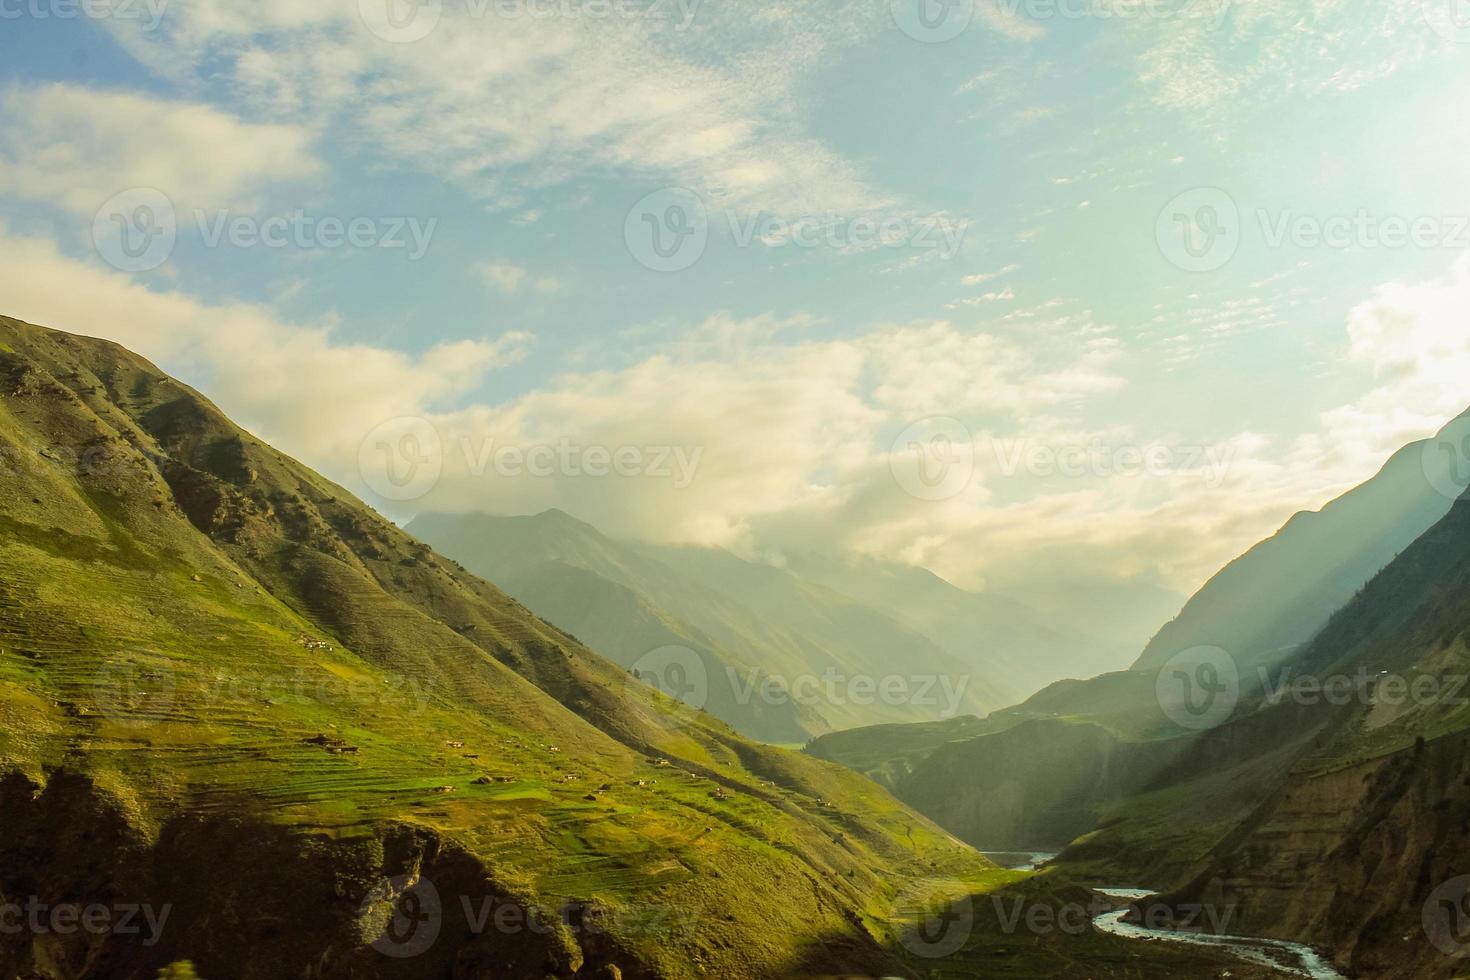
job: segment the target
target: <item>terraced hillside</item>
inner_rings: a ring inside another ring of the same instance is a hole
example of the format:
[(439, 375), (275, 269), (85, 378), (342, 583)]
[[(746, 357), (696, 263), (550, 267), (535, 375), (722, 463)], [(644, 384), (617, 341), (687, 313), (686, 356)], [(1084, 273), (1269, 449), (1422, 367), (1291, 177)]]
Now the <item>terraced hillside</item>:
[(1027, 902), (1063, 903), (1077, 888), (998, 869), (860, 776), (796, 753), (750, 743), (708, 716), (673, 703), (409, 537), (336, 487), (233, 425), (204, 398), (118, 346), (0, 319), (0, 904), (141, 906), (170, 913), (162, 934), (34, 931), (0, 935), (0, 976), (152, 978), (163, 965), (189, 959), (206, 978), (571, 976), (628, 977), (871, 975), (1166, 976), (1216, 962), (1203, 954), (1149, 953), (1091, 931), (1017, 937), (984, 905), (943, 960), (912, 940), (932, 910), (1018, 884)]

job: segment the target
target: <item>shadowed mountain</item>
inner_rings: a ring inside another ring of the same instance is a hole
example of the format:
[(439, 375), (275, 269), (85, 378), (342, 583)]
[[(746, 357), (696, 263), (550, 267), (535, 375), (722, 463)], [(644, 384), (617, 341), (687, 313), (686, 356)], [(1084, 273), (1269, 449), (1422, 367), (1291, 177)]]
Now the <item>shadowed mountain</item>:
[(1220, 799), (1200, 788), (1229, 768), (1256, 773), (1281, 773), (1246, 816), (1204, 855), (1196, 873), (1170, 900), (1237, 905), (1245, 929), (1325, 946), (1342, 966), (1361, 976), (1446, 978), (1463, 976), (1463, 901), (1470, 884), (1470, 661), (1470, 500), (1460, 499), (1447, 515), (1372, 581), (1286, 666), (1272, 676), (1272, 691), (1260, 701), (1243, 705), (1231, 722), (1209, 733), (1168, 775), (1169, 789), (1178, 795)]

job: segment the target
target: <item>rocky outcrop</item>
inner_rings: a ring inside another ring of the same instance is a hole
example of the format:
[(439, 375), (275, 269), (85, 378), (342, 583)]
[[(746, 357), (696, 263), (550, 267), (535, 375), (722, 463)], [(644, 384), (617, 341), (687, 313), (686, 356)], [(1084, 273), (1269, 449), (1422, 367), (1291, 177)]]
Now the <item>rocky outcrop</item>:
[(0, 975), (50, 980), (149, 980), (170, 963), (191, 960), (202, 978), (247, 980), (384, 978), (465, 980), (487, 976), (654, 977), (595, 923), (603, 911), (594, 905), (541, 911), (516, 901), (475, 858), (426, 827), (389, 825), (345, 838), (306, 834), (243, 815), (174, 817), (150, 837), (122, 802), (101, 791), (85, 776), (62, 772), (51, 775), (43, 788), (14, 771), (0, 781)]
[(1461, 733), (1362, 763), (1312, 775), (1298, 775), (1221, 849), (1213, 866), (1170, 900), (1233, 908), (1232, 930), (1301, 941), (1330, 950), (1337, 964), (1351, 976), (1445, 978), (1463, 976), (1470, 961), (1470, 935), (1459, 933), (1465, 889), (1455, 892), (1454, 880), (1470, 872), (1470, 733)]

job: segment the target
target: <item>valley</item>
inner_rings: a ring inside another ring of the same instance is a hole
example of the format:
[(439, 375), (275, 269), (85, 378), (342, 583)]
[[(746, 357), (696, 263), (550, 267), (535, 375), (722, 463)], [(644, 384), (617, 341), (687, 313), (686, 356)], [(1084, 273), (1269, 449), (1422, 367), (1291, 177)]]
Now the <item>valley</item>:
[[(1439, 895), (1462, 874), (1458, 843), (1470, 793), (1459, 769), (1470, 712), (1462, 687), (1470, 665), (1465, 560), (1470, 503), (1461, 498), (1409, 543), (1398, 522), (1356, 520), (1352, 509), (1373, 498), (1377, 515), (1405, 493), (1430, 510), (1444, 476), (1413, 479), (1419, 459), (1436, 459), (1432, 444), (1415, 444), (1395, 456), (1376, 479), (1315, 515), (1301, 515), (1206, 586), (1160, 635), (1188, 648), (1160, 661), (1166, 639), (1157, 639), (1130, 671), (1052, 686), (1016, 708), (944, 724), (848, 731), (820, 738), (808, 751), (862, 770), (962, 838), (983, 847), (1054, 846), (1062, 852), (1047, 866), (1100, 887), (1128, 886), (1160, 891), (1163, 905), (1232, 909), (1237, 933), (1316, 947), (1346, 976), (1454, 977), (1459, 970), (1457, 943), (1432, 932)], [(1265, 632), (1259, 619), (1210, 626), (1210, 609), (1258, 608), (1262, 600), (1229, 596), (1244, 583), (1269, 582), (1274, 567), (1295, 568), (1324, 548), (1302, 530), (1343, 518), (1330, 546), (1343, 554), (1378, 555), (1350, 578), (1340, 565), (1329, 588), (1341, 607), (1323, 619), (1300, 590), (1272, 595), (1289, 601)], [(1224, 710), (1191, 715), (1196, 694), (1177, 683), (1205, 666), (1228, 673)], [(1303, 640), (1298, 624), (1305, 614), (1322, 620)], [(1458, 441), (1463, 418), (1438, 437)], [(1107, 922), (1124, 934), (1132, 928), (1127, 917)]]
[(1098, 0), (801, 0), (0, 0), (0, 980), (1470, 980), (1470, 256), (1464, 234), (1470, 148), (1456, 94), (1470, 88), (1470, 0)]
[[(41, 927), (0, 943), (3, 971), (61, 978), (142, 977), (187, 960), (204, 976), (473, 976), (484, 970), (568, 976), (884, 975), (934, 961), (925, 918), (937, 895), (979, 909), (993, 893), (1053, 908), (1087, 895), (1062, 877), (1001, 869), (855, 772), (746, 739), (706, 713), (669, 699), (405, 534), (333, 485), (234, 426), (202, 397), (118, 346), (5, 319), (0, 322), (0, 436), (8, 466), (0, 516), (0, 821), (0, 906), (51, 909), (73, 904), (153, 909), (166, 924), (159, 936)], [(1133, 976), (1165, 976), (1199, 952), (1145, 958), (1090, 930), (1019, 935), (996, 917), (976, 913), (943, 951), (944, 971), (971, 962), (1017, 977), (1045, 961), (1048, 975)]]

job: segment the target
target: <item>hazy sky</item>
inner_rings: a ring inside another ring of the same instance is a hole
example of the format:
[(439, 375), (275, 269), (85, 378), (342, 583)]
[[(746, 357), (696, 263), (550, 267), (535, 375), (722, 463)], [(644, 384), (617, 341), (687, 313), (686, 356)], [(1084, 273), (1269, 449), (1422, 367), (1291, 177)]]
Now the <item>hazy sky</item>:
[(1470, 23), (1452, 0), (854, 0), (800, 3), (556, 0), (311, 0), (0, 0), (0, 313), (124, 342), (200, 387), (244, 424), (401, 518), (431, 507), (523, 513), (559, 505), (618, 535), (719, 544), (770, 557), (796, 547), (854, 551), (922, 562), (966, 585), (1008, 585), (1042, 576), (1143, 578), (1188, 590), (1246, 545), (1371, 473), (1389, 452), (1470, 405), (1470, 137), (1465, 123)]

